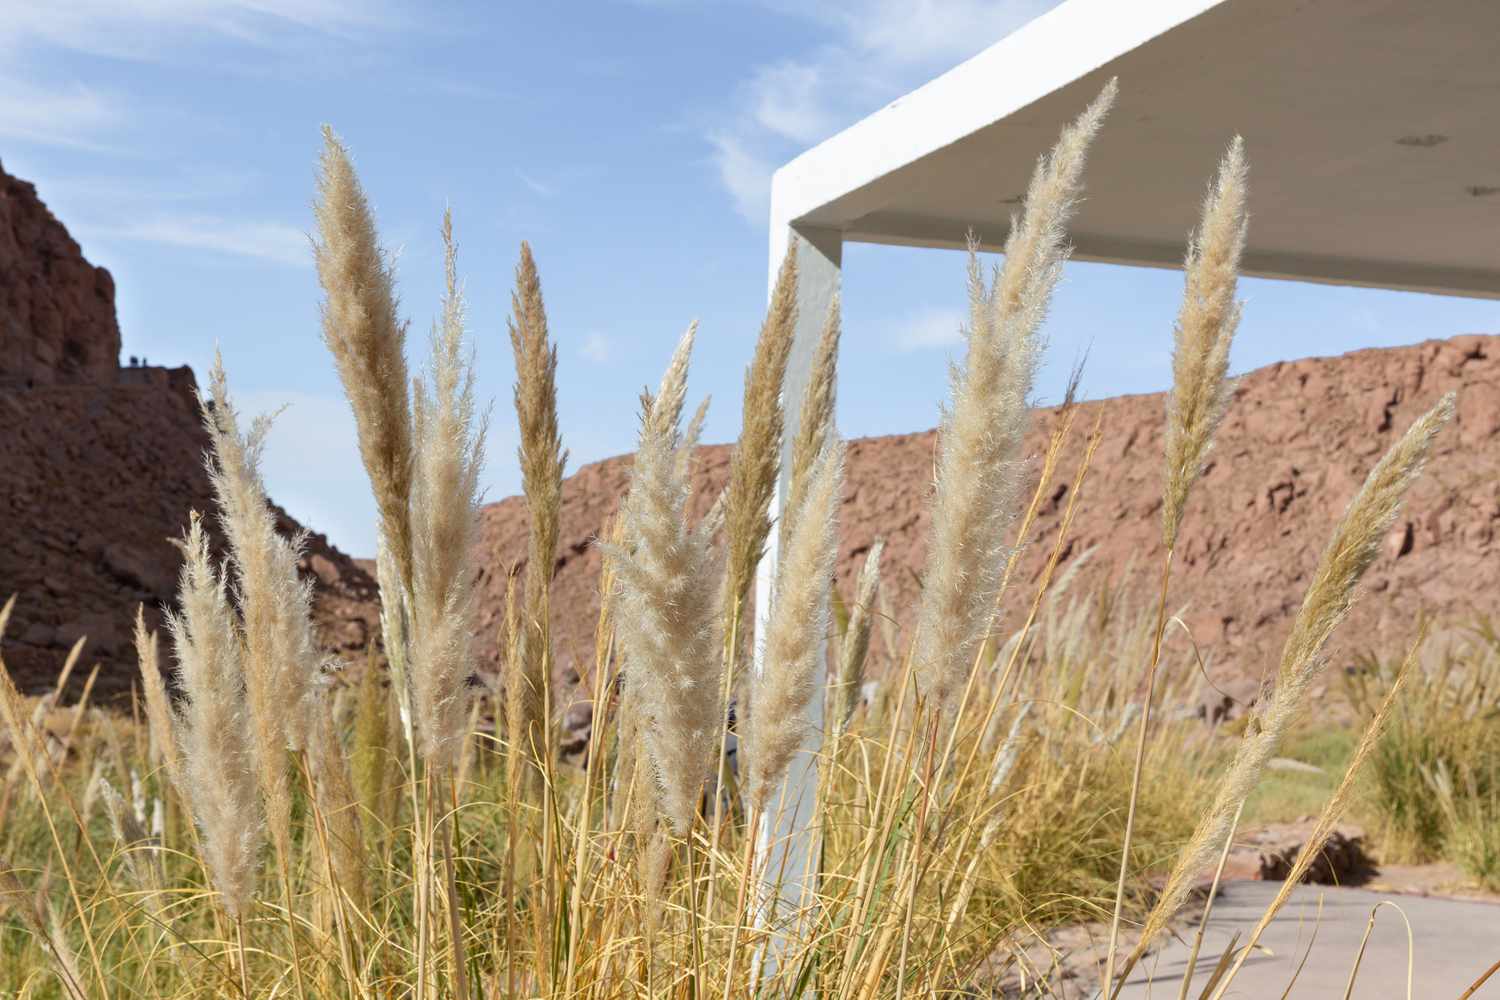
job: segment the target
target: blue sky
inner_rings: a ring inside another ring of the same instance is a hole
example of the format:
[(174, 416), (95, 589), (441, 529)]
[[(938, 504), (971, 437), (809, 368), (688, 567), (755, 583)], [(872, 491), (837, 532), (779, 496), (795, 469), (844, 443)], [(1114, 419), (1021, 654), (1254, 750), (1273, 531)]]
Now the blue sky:
[[(402, 296), (419, 353), (440, 296), (439, 218), (446, 204), (454, 209), (483, 397), (495, 400), (485, 490), (495, 500), (518, 488), (505, 317), (518, 241), (530, 239), (538, 258), (560, 356), (562, 425), (573, 466), (631, 449), (639, 388), (654, 381), (687, 321), (702, 321), (692, 391), (714, 396), (706, 439), (734, 437), (740, 382), (764, 305), (768, 179), (775, 166), (993, 42), (1053, 4), (1036, 0), (628, 0), (555, 4), (299, 0), (0, 0), (0, 163), (32, 182), (94, 260), (114, 272), (126, 354), (205, 370), (217, 342), (246, 409), (285, 408), (268, 448), (267, 474), (272, 494), (298, 517), (357, 555), (373, 553), (374, 513), (353, 444), (353, 428), (317, 329), (318, 293), (306, 238), (320, 125), (329, 122), (349, 141), (389, 245), (398, 249)], [(851, 246), (845, 255), (845, 341), (838, 418), (846, 436), (913, 431), (934, 424), (957, 341), (965, 265), (957, 253)], [(1168, 380), (1170, 327), (1182, 281), (1177, 273), (1076, 263), (1068, 268), (1048, 326), (1051, 345), (1038, 399), (1055, 399), (1076, 356), (1092, 349), (1083, 387), (1091, 397), (1162, 389)], [(1244, 282), (1248, 305), (1233, 359), (1237, 371), (1284, 359), (1500, 328), (1500, 304), (1266, 281)]]

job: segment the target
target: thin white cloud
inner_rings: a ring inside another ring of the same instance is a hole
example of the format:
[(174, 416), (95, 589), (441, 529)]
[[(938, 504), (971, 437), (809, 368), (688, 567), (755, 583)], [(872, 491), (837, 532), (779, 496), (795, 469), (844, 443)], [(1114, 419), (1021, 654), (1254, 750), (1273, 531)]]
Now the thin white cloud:
[(59, 87), (37, 87), (14, 77), (0, 76), (0, 137), (45, 145), (97, 150), (101, 144), (101, 137), (119, 128), (127, 119), (126, 104), (115, 96), (78, 84)]
[(892, 332), (891, 341), (897, 351), (910, 352), (949, 347), (962, 343), (964, 338), (964, 315), (959, 309), (948, 307), (928, 307), (911, 314), (896, 324)]
[(536, 178), (519, 168), (515, 168), (515, 173), (525, 186), (537, 195), (548, 198), (553, 197), (556, 193), (556, 188), (553, 184), (545, 182)]
[(306, 234), (297, 227), (278, 222), (225, 219), (217, 216), (198, 215), (194, 216), (162, 216), (117, 226), (80, 226), (91, 237), (159, 244), (253, 258), (296, 267), (311, 266), (311, 255)]
[(611, 340), (602, 333), (594, 332), (588, 335), (580, 349), (580, 354), (587, 360), (596, 364), (603, 364), (609, 361), (613, 353)]
[(835, 125), (825, 98), (824, 65), (787, 61), (758, 68), (747, 86), (755, 123), (772, 134), (806, 144), (824, 137)]
[(729, 132), (710, 135), (709, 140), (714, 148), (713, 158), (722, 184), (731, 197), (738, 213), (753, 225), (764, 225), (768, 216), (771, 178), (775, 168), (769, 159), (753, 152), (746, 141)]
[(720, 181), (741, 215), (756, 225), (765, 225), (770, 179), (776, 165), (985, 48), (1052, 7), (1061, 0), (818, 0), (796, 3), (791, 0), (759, 0), (763, 4), (787, 16), (810, 20), (828, 31), (830, 38), (806, 52), (754, 68), (738, 89), (731, 108), (706, 133)]
[(816, 5), (817, 9), (831, 16), (842, 26), (851, 47), (890, 66), (914, 65), (925, 68), (933, 62), (954, 63), (971, 56), (1056, 5), (1059, 0), (864, 0)]
[(209, 37), (258, 46), (274, 46), (289, 31), (311, 31), (348, 37), (392, 24), (393, 15), (386, 3), (372, 0), (63, 0), (5, 3), (4, 17), (0, 19), (0, 49), (42, 45), (108, 57), (147, 60), (171, 55), (183, 39)]

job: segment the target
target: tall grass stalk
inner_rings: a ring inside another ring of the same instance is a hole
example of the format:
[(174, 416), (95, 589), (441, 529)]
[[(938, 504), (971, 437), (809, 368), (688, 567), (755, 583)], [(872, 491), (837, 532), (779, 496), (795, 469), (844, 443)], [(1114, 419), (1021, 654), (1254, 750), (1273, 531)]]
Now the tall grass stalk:
[[(1236, 817), (1288, 730), (1302, 711), (1310, 687), (1326, 666), (1326, 645), (1357, 597), (1359, 581), (1378, 555), (1380, 544), (1400, 508), (1403, 495), (1421, 471), (1436, 435), (1453, 415), (1455, 400), (1451, 393), (1415, 421), (1371, 471), (1341, 519), (1323, 553), (1283, 649), (1273, 691), (1248, 725), (1232, 762), (1220, 782), (1212, 805), (1203, 815), (1193, 835), (1179, 855), (1153, 909), (1147, 917), (1129, 963), (1134, 964), (1183, 903), (1195, 875), (1206, 868), (1230, 834)], [(1384, 716), (1366, 727), (1366, 735), (1384, 726)]]
[(1348, 805), (1363, 767), (1375, 749), (1388, 723), (1403, 685), (1415, 661), (1423, 640), (1419, 636), (1398, 672), (1380, 705), (1368, 723), (1338, 785), (1315, 822), (1278, 892), (1250, 932), (1228, 972), (1220, 980), (1208, 1000), (1219, 1000), (1230, 986), (1267, 927), (1284, 906), (1293, 891), (1303, 880), (1312, 864), (1319, 856)]
[(1163, 524), (1164, 554), (1161, 567), (1157, 620), (1136, 741), (1136, 752), (1103, 980), (1107, 991), (1112, 982), (1134, 831), (1136, 809), (1154, 705), (1157, 676), (1167, 618), (1168, 594), (1181, 521), (1191, 489), (1198, 478), (1231, 393), (1226, 378), (1230, 348), (1241, 310), (1235, 299), (1239, 264), (1246, 238), (1247, 167), (1241, 138), (1234, 137), (1221, 163), (1217, 179), (1205, 199), (1199, 230), (1191, 239), (1185, 262), (1185, 291), (1174, 331), (1173, 385), (1168, 397)]
[(556, 385), (557, 348), (551, 343), (538, 271), (529, 244), (523, 242), (512, 297), (512, 315), (509, 328), (516, 372), (514, 403), (520, 429), (519, 459), (529, 518), (522, 631), (519, 636), (518, 670), (507, 678), (507, 725), (513, 759), (512, 781), (531, 799), (540, 791), (543, 763), (550, 740), (547, 732), (551, 665), (549, 593), (560, 528), (562, 481), (567, 457), (558, 428)]

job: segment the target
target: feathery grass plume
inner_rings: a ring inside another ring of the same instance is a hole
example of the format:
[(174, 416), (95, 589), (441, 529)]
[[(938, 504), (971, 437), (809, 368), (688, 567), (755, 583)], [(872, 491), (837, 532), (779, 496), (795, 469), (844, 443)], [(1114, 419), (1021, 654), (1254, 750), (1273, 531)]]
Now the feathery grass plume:
[(1235, 298), (1238, 270), (1246, 238), (1247, 167), (1242, 139), (1236, 135), (1223, 158), (1215, 184), (1205, 198), (1200, 229), (1190, 241), (1185, 262), (1185, 292), (1174, 330), (1173, 383), (1167, 402), (1166, 443), (1166, 482), (1163, 516), (1164, 545), (1174, 547), (1189, 492), (1199, 476), (1226, 407), (1232, 386), (1226, 379), (1231, 344), (1242, 310)]
[(921, 687), (934, 705), (950, 710), (965, 684), (979, 645), (991, 625), (1005, 562), (1006, 526), (1012, 518), (1022, 475), (1018, 463), (1028, 418), (1028, 401), (1042, 345), (1040, 327), (1066, 257), (1065, 228), (1080, 195), (1087, 149), (1117, 93), (1112, 80), (1081, 116), (1065, 129), (1049, 156), (1041, 158), (1031, 180), (1020, 219), (1014, 220), (1004, 249), (1005, 260), (992, 285), (986, 288), (973, 241), (970, 246), (968, 351), (963, 366), (954, 372), (953, 401), (940, 429), (929, 554), (917, 620), (915, 663)]
[(725, 514), (727, 541), (727, 567), (725, 607), (728, 614), (743, 609), (770, 532), (769, 509), (780, 471), (784, 417), (781, 398), (797, 317), (798, 266), (795, 242), (784, 258), (745, 381), (741, 433), (731, 459)]
[(1378, 555), (1382, 541), (1395, 518), (1406, 490), (1420, 473), (1434, 439), (1453, 414), (1456, 399), (1451, 392), (1417, 420), (1374, 467), (1337, 526), (1315, 572), (1283, 650), (1275, 686), (1263, 709), (1253, 715), (1233, 761), (1220, 782), (1214, 801), (1179, 856), (1147, 921), (1135, 951), (1140, 954), (1182, 905), (1195, 875), (1211, 864), (1229, 834), (1239, 808), (1257, 784), (1280, 743), (1302, 709), (1307, 692), (1327, 662), (1325, 652), (1327, 642), (1356, 600), (1358, 583)]
[(877, 538), (872, 545), (857, 580), (854, 601), (844, 635), (834, 689), (835, 696), (830, 718), (836, 730), (841, 731), (846, 726), (856, 707), (863, 680), (875, 615), (874, 603), (880, 580), (880, 562), (885, 544), (884, 538)]
[(677, 468), (674, 473), (681, 478), (690, 481), (693, 461), (697, 447), (699, 446), (702, 432), (711, 400), (711, 396), (705, 396), (698, 406), (681, 436), (681, 440), (677, 452)]
[(567, 457), (558, 428), (556, 383), (557, 349), (550, 341), (540, 278), (529, 244), (523, 241), (516, 276), (509, 330), (516, 370), (514, 402), (520, 430), (519, 458), (529, 517), (529, 536), (518, 672), (507, 679), (507, 722), (513, 749), (519, 749), (533, 785), (541, 776), (539, 758), (547, 753), (546, 721), (543, 717), (544, 690), (551, 661), (548, 593), (551, 585), (560, 528), (562, 480)]
[(238, 416), (229, 393), (221, 357), (216, 353), (208, 397), (200, 395), (203, 421), (213, 447), (206, 464), (230, 546), (242, 626), (244, 684), (255, 748), (257, 776), (265, 802), (268, 824), (279, 851), (288, 848), (291, 801), (286, 749), (300, 750), (305, 746), (307, 722), (306, 699), (322, 659), (311, 626), (312, 583), (300, 579), (297, 568), (306, 535), (289, 540), (279, 534), (260, 471), (261, 456), (270, 418), (257, 417), (247, 434), (241, 432)]
[(472, 360), (466, 357), (464, 338), (464, 303), (456, 272), (456, 251), (449, 213), (445, 213), (442, 231), (445, 250), (445, 289), (441, 321), (432, 332), (428, 381), (420, 380), (414, 386), (413, 405), (416, 460), (412, 484), (413, 642), (411, 653), (411, 685), (419, 746), (430, 765), (447, 767), (455, 763), (461, 746), (468, 707), (465, 685), (471, 668), (474, 607), (472, 553), (478, 513), (478, 482), (485, 432), (483, 419), (476, 424)]
[(792, 530), (792, 519), (801, 510), (813, 468), (819, 457), (833, 425), (835, 415), (837, 362), (841, 331), (839, 298), (835, 294), (813, 356), (809, 381), (800, 407), (799, 418), (791, 449), (791, 464), (786, 500), (781, 512), (781, 522), (779, 534), (783, 547)]
[(621, 517), (621, 542), (606, 544), (619, 580), (617, 629), (627, 669), (626, 688), (654, 773), (659, 813), (680, 836), (690, 828), (705, 779), (710, 772), (718, 734), (722, 663), (717, 580), (721, 580), (718, 555), (703, 527), (688, 528), (685, 512), (690, 486), (678, 473), (676, 457), (688, 366), (697, 329), (693, 324), (681, 339), (657, 393), (643, 409), (639, 444)]
[(818, 691), (817, 674), (829, 621), (828, 597), (837, 550), (838, 512), (842, 498), (844, 447), (831, 430), (810, 472), (802, 505), (794, 514), (792, 531), (778, 563), (775, 587), (764, 641), (763, 668), (753, 682), (750, 710), (744, 733), (749, 800), (754, 808), (764, 811), (808, 734), (806, 706)]
[(234, 920), (244, 914), (254, 888), (257, 846), (264, 831), (256, 790), (256, 750), (253, 745), (243, 685), (242, 648), (223, 580), (214, 568), (201, 518), (194, 512), (185, 539), (178, 543), (185, 557), (179, 584), (179, 611), (167, 615), (167, 627), (173, 641), (178, 667), (178, 680), (185, 695), (176, 728), (184, 771), (184, 792), (201, 829), (201, 849), (210, 876), (227, 914)]
[(404, 345), (407, 324), (399, 318), (393, 268), (379, 243), (374, 217), (344, 145), (326, 125), (317, 181), (315, 262), (325, 297), (322, 312), (323, 334), (355, 416), (360, 450), (380, 513), (381, 529), (400, 579), (382, 582), (388, 595), (398, 582), (403, 589), (410, 589), (412, 548), (409, 507), (412, 471), (412, 435)]
[(144, 620), (144, 605), (138, 607), (134, 628), (134, 642), (141, 674), (150, 739), (149, 754), (153, 763), (162, 765), (172, 786), (182, 791), (181, 767), (172, 726), (172, 708), (160, 667), (158, 635), (146, 628)]

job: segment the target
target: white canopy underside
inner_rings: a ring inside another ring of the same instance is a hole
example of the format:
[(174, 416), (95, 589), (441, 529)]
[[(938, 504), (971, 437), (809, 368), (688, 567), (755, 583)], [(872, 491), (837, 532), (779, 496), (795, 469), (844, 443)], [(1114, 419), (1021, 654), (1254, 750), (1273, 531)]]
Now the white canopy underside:
[(974, 58), (802, 155), (778, 171), (772, 189), (772, 247), (786, 227), (837, 231), (843, 240), (921, 246), (962, 246), (970, 227), (991, 250), (1002, 245), (1036, 159), (1111, 76), (1119, 76), (1120, 98), (1096, 143), (1087, 173), (1087, 198), (1070, 230), (1077, 259), (1178, 267), (1208, 182), (1231, 135), (1244, 135), (1251, 166), (1251, 226), (1244, 271), (1256, 275), (1500, 298), (1500, 1), (1484, 0), (1070, 0)]

